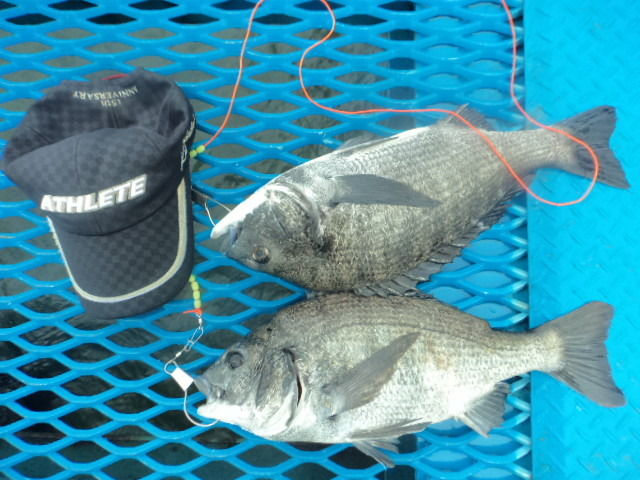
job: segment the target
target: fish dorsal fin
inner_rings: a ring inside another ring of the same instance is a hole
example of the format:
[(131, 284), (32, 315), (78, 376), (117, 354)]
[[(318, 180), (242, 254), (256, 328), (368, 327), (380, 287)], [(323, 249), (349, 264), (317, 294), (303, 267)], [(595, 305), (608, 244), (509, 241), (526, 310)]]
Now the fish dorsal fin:
[(419, 336), (419, 333), (410, 333), (396, 339), (357, 364), (342, 375), (322, 387), (322, 392), (331, 398), (330, 403), (333, 407), (329, 416), (334, 416), (346, 411), (362, 406), (372, 401), (382, 388), (390, 379), (396, 370), (397, 363), (404, 354), (415, 342)]
[(357, 149), (357, 147), (366, 147), (380, 143), (388, 139), (386, 136), (382, 138), (370, 132), (366, 132), (346, 141), (335, 150), (335, 151), (343, 154), (348, 152), (348, 151)]
[(436, 207), (440, 202), (429, 197), (406, 184), (390, 178), (369, 174), (352, 174), (350, 175), (341, 175), (328, 178), (332, 185), (334, 194), (331, 199), (334, 204), (343, 203), (366, 204), (380, 204), (419, 207)]
[[(456, 112), (476, 127), (486, 130), (493, 130), (493, 128), (483, 114), (465, 104), (458, 108)], [(451, 115), (446, 115), (446, 116), (437, 122), (436, 122), (435, 126), (444, 127), (469, 128), (455, 117)]]
[(488, 436), (490, 430), (502, 424), (505, 405), (505, 397), (510, 393), (510, 388), (508, 384), (501, 382), (495, 385), (493, 390), (485, 395), (475, 400), (469, 409), (457, 418), (475, 431), (484, 436)]
[(384, 297), (396, 295), (407, 296), (422, 296), (426, 295), (417, 288), (417, 283), (428, 281), (432, 275), (439, 272), (446, 264), (450, 263), (460, 254), (461, 250), (467, 246), (482, 232), (490, 228), (498, 222), (510, 205), (510, 201), (520, 190), (514, 189), (503, 196), (493, 209), (480, 218), (462, 235), (450, 242), (441, 245), (434, 250), (428, 259), (409, 271), (395, 278), (383, 282), (354, 289), (355, 293), (365, 296), (379, 295)]

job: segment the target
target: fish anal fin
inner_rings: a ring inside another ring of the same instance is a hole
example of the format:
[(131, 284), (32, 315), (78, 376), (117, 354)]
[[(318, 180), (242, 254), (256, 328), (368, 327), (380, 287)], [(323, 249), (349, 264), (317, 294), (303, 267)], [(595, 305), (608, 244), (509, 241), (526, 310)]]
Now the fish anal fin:
[(373, 429), (366, 429), (355, 431), (351, 436), (351, 440), (368, 440), (385, 438), (383, 439), (396, 439), (401, 436), (420, 432), (426, 428), (431, 423), (414, 419), (402, 420), (396, 423)]
[(461, 421), (481, 435), (487, 437), (490, 430), (502, 424), (505, 407), (505, 399), (510, 391), (509, 385), (503, 382), (496, 384), (492, 391), (475, 400), (467, 411), (456, 417)]
[(398, 447), (393, 444), (382, 441), (363, 440), (353, 442), (353, 444), (358, 450), (372, 458), (386, 467), (391, 468), (395, 466), (395, 462), (385, 453), (378, 449), (382, 448), (396, 452)]
[(372, 401), (396, 370), (397, 363), (404, 354), (415, 342), (419, 336), (419, 333), (411, 333), (399, 337), (357, 364), (346, 372), (340, 377), (322, 387), (322, 392), (331, 398), (331, 403), (334, 407), (331, 412), (332, 416), (364, 405)]

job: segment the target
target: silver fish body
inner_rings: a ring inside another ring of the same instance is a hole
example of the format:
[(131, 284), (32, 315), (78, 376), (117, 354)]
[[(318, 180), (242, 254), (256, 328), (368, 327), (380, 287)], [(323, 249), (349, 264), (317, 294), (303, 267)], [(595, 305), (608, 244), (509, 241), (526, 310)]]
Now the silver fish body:
[[(219, 250), (251, 267), (277, 275), (314, 290), (331, 291), (362, 289), (395, 279), (400, 281), (383, 287), (394, 289), (410, 288), (450, 261), (474, 237), (499, 219), (509, 198), (521, 188), (478, 134), (453, 122), (440, 122), (436, 125), (406, 131), (393, 137), (345, 147), (289, 170), (259, 189), (220, 221), (213, 231)], [(513, 132), (483, 131), (506, 157), (521, 176), (527, 176), (541, 167), (555, 167), (586, 176), (592, 172), (592, 159), (585, 150), (556, 133), (539, 129)], [(610, 107), (599, 107), (558, 125), (594, 144), (601, 161), (600, 180), (621, 187), (628, 186), (619, 164), (608, 147), (608, 140), (615, 124), (615, 111)], [(401, 276), (413, 270), (408, 277)]]
[(389, 458), (375, 447), (393, 449), (392, 439), (424, 429), (429, 424), (456, 417), (484, 435), (501, 423), (505, 397), (509, 389), (503, 380), (533, 370), (549, 372), (604, 406), (615, 406), (624, 404), (624, 396), (613, 383), (604, 345), (612, 312), (607, 304), (594, 302), (558, 320), (531, 332), (513, 333), (492, 330), (486, 322), (435, 300), (409, 297), (367, 298), (351, 294), (328, 294), (299, 303), (278, 313), (272, 322), (231, 348), (195, 382), (208, 399), (198, 410), (199, 414), (236, 424), (256, 434), (275, 440), (332, 443), (352, 442), (359, 448), (386, 464), (390, 464)]

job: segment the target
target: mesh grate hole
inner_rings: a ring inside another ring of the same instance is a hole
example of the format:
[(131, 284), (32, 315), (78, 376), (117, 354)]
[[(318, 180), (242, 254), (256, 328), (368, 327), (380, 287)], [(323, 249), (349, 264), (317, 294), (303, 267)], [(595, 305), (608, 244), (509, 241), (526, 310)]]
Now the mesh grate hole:
[(238, 456), (246, 462), (257, 467), (273, 467), (288, 460), (290, 457), (278, 449), (270, 445), (257, 445), (257, 446), (239, 455)]
[(334, 478), (334, 474), (318, 464), (310, 463), (303, 463), (292, 469), (287, 472), (287, 477), (293, 480), (307, 480), (311, 478), (315, 480), (328, 480)]
[(42, 313), (52, 313), (61, 311), (73, 306), (74, 304), (59, 295), (53, 294), (48, 294), (36, 298), (24, 303), (26, 307), (35, 312)]
[(253, 47), (253, 50), (263, 53), (274, 55), (286, 54), (298, 51), (301, 49), (293, 45), (289, 44), (280, 42), (270, 42)]
[(255, 171), (260, 173), (271, 174), (280, 174), (288, 170), (294, 166), (289, 163), (278, 159), (267, 159), (248, 166), (249, 168)]
[(194, 25), (199, 25), (206, 24), (218, 21), (218, 19), (204, 14), (195, 13), (191, 14), (187, 14), (169, 19), (174, 22), (179, 24)]
[[(233, 114), (228, 121), (227, 128), (241, 128), (256, 123), (256, 121), (248, 117), (236, 114)], [(218, 116), (220, 117), (215, 117), (208, 120), (205, 122), (217, 128), (221, 125), (224, 120), (224, 116)]]
[(13, 310), (0, 310), (0, 318), (3, 320), (0, 323), (0, 329), (10, 328), (26, 323), (30, 321), (30, 319), (17, 312)]
[(229, 298), (220, 298), (208, 303), (204, 309), (205, 312), (216, 316), (230, 316), (235, 315), (244, 311), (248, 309), (247, 306), (233, 299)]
[(204, 82), (215, 79), (216, 77), (206, 72), (198, 70), (183, 70), (166, 76), (175, 82), (180, 83), (199, 83)]
[(164, 0), (146, 0), (131, 4), (132, 7), (142, 10), (165, 10), (176, 6), (178, 4)]
[(295, 81), (297, 77), (290, 73), (278, 70), (274, 70), (272, 71), (266, 72), (252, 76), (251, 78), (259, 82), (269, 84), (281, 84), (293, 82)]
[(107, 369), (107, 372), (120, 379), (125, 380), (136, 380), (143, 379), (157, 373), (157, 370), (151, 367), (147, 364), (138, 360), (128, 360)]
[(258, 23), (270, 25), (288, 25), (300, 22), (301, 20), (295, 17), (280, 13), (274, 13), (259, 17), (254, 20)]
[(105, 438), (115, 445), (121, 447), (130, 447), (142, 445), (153, 439), (154, 437), (141, 428), (134, 425), (126, 425), (105, 435)]
[(13, 467), (18, 472), (28, 478), (45, 478), (50, 477), (59, 473), (64, 470), (62, 468), (47, 457), (40, 456), (36, 456)]
[[(178, 432), (187, 430), (193, 426), (186, 418), (182, 410), (169, 410), (160, 414), (149, 420), (149, 423), (165, 431), (172, 432)], [(182, 393), (178, 396), (182, 397)]]
[(95, 35), (93, 33), (84, 29), (78, 28), (66, 28), (63, 29), (47, 33), (47, 37), (48, 36), (62, 40), (71, 40), (84, 38)]
[(24, 250), (20, 248), (14, 247), (9, 247), (0, 249), (0, 264), (8, 265), (11, 264), (17, 264), (25, 261), (34, 257), (33, 255)]
[(117, 461), (102, 469), (102, 471), (109, 475), (116, 480), (121, 480), (140, 479), (145, 477), (154, 471), (139, 461), (134, 459), (122, 459), (124, 460)]
[(219, 449), (225, 449), (233, 447), (243, 442), (245, 438), (226, 428), (212, 428), (195, 437), (194, 440), (205, 447)]
[(299, 108), (298, 106), (288, 102), (280, 100), (268, 100), (248, 106), (253, 110), (260, 112), (264, 112), (273, 114), (278, 113), (278, 114), (290, 112)]
[(130, 328), (112, 335), (107, 338), (111, 341), (125, 347), (141, 347), (156, 342), (159, 338), (143, 328)]
[(5, 296), (10, 296), (17, 295), (24, 292), (29, 291), (32, 287), (28, 284), (22, 281), (12, 278), (8, 278), (4, 283), (0, 292)]
[[(301, 9), (313, 11), (324, 11), (325, 7), (319, 2), (314, 0), (309, 1), (297, 4), (296, 7)], [(338, 9), (343, 7), (345, 5), (333, 2), (328, 2), (334, 11)]]
[(380, 76), (372, 73), (366, 72), (362, 72), (354, 71), (340, 76), (336, 79), (345, 83), (359, 85), (370, 84), (374, 84), (385, 80), (385, 77)]
[(33, 228), (39, 226), (23, 217), (8, 217), (2, 219), (2, 233), (16, 233)]
[(235, 174), (224, 174), (206, 180), (207, 184), (213, 187), (221, 189), (234, 189), (244, 187), (255, 183), (249, 179), (239, 175)]
[(111, 351), (98, 344), (92, 343), (86, 343), (78, 346), (64, 352), (65, 355), (76, 362), (87, 363), (99, 362), (114, 355)]
[(47, 233), (31, 239), (29, 239), (29, 243), (39, 248), (51, 250), (58, 250), (58, 249), (52, 234), (50, 233)]
[(234, 466), (224, 461), (213, 461), (193, 471), (193, 473), (203, 480), (214, 478), (217, 480), (233, 480), (241, 476), (243, 472)]
[(201, 54), (217, 49), (210, 45), (200, 42), (187, 42), (171, 46), (170, 49), (179, 53), (184, 54)]
[(11, 342), (7, 341), (0, 341), (0, 361), (4, 361), (19, 357), (20, 356), (25, 354), (26, 352), (25, 350)]
[(384, 20), (380, 18), (371, 15), (365, 14), (355, 14), (339, 19), (339, 22), (344, 23), (349, 25), (360, 26), (370, 26), (379, 24), (384, 22)]
[(178, 465), (186, 463), (200, 456), (187, 447), (177, 443), (169, 443), (157, 449), (149, 452), (148, 456), (165, 465)]
[(416, 4), (411, 1), (394, 1), (381, 5), (381, 9), (382, 8), (393, 11), (411, 11), (415, 10)]
[(52, 378), (65, 373), (69, 371), (70, 369), (55, 359), (47, 358), (42, 358), (18, 367), (22, 372), (33, 378)]
[(128, 23), (134, 21), (135, 19), (126, 15), (118, 13), (109, 13), (87, 19), (91, 22), (101, 25), (118, 25)]
[(16, 54), (30, 54), (39, 53), (44, 51), (51, 50), (53, 47), (44, 44), (39, 42), (35, 42), (24, 42), (4, 47), (4, 49)]
[[(183, 392), (180, 388), (172, 378), (167, 378), (167, 379), (157, 383), (148, 388), (154, 392), (167, 398), (183, 398)], [(175, 354), (177, 350), (177, 345), (176, 349), (171, 351), (172, 355), (163, 355), (160, 359), (165, 362)], [(160, 357), (160, 352), (155, 352), (153, 357)]]
[(90, 396), (97, 395), (112, 388), (110, 384), (96, 376), (90, 375), (86, 376), (81, 376), (70, 381), (62, 385), (65, 389), (74, 394), (80, 396)]
[(37, 391), (27, 396), (21, 398), (17, 402), (27, 409), (40, 412), (43, 411), (48, 411), (56, 409), (66, 404), (67, 402), (56, 394), (50, 391), (43, 390), (41, 391)]
[[(12, 445), (7, 441), (3, 439), (0, 439), (0, 459), (5, 459), (15, 455), (20, 452), (19, 450)], [(1, 417), (1, 407), (0, 408), (0, 419)], [(0, 421), (0, 425), (2, 425), (1, 420)], [(0, 6), (1, 8), (1, 1)]]
[(150, 27), (138, 31), (129, 33), (130, 36), (141, 39), (148, 40), (159, 40), (177, 35), (175, 33), (165, 29), (154, 27)]
[(250, 277), (250, 275), (236, 268), (224, 265), (206, 272), (202, 275), (206, 280), (221, 284), (238, 282), (246, 279)]
[(160, 56), (143, 56), (127, 61), (126, 63), (135, 67), (143, 68), (148, 69), (161, 68), (175, 63), (174, 61)]
[(66, 268), (62, 265), (57, 263), (49, 263), (30, 270), (29, 269), (26, 273), (33, 278), (40, 281), (50, 282), (63, 279), (67, 277), (68, 275)]
[(353, 469), (366, 469), (378, 463), (372, 458), (353, 447), (349, 447), (330, 457), (331, 460), (340, 465), (346, 468)]
[(81, 408), (61, 417), (61, 420), (66, 424), (73, 428), (77, 429), (86, 430), (95, 428), (105, 424), (112, 420), (94, 408)]
[(96, 461), (110, 454), (109, 452), (93, 442), (87, 441), (80, 441), (70, 445), (59, 451), (61, 455), (62, 455), (72, 462), (83, 463), (88, 463)]
[(50, 22), (54, 20), (54, 19), (45, 15), (39, 14), (27, 14), (7, 19), (7, 21), (17, 25), (38, 25)]
[(5, 373), (0, 373), (0, 394), (10, 392), (21, 388), (24, 384), (10, 375)]
[(47, 423), (36, 423), (16, 433), (16, 435), (26, 442), (35, 445), (46, 445), (54, 442), (64, 437), (65, 435), (53, 426)]
[(337, 120), (327, 116), (317, 114), (319, 115), (309, 115), (295, 120), (291, 123), (306, 129), (320, 130), (327, 129), (340, 124), (341, 122)]
[(18, 421), (23, 418), (12, 410), (5, 406), (0, 405), (0, 426), (4, 426), (9, 425)]
[(60, 2), (49, 5), (53, 8), (60, 10), (82, 10), (95, 7), (96, 5), (92, 3), (88, 2), (84, 0), (68, 0)]
[(96, 44), (84, 48), (96, 54), (113, 54), (125, 52), (135, 48), (131, 46), (120, 42), (104, 42)]
[(23, 338), (34, 345), (43, 346), (56, 345), (72, 338), (69, 334), (53, 326), (47, 326), (35, 329), (20, 335)]
[(291, 290), (279, 284), (272, 282), (265, 282), (267, 283), (262, 283), (244, 290), (243, 293), (253, 298), (260, 300), (278, 300), (289, 296), (295, 293)]
[(288, 132), (284, 130), (278, 129), (266, 129), (251, 135), (248, 137), (262, 143), (273, 144), (280, 144), (289, 142), (299, 137)]
[(222, 349), (226, 349), (243, 338), (243, 336), (234, 331), (223, 329), (217, 329), (206, 334), (202, 339), (203, 343), (210, 348)]
[(0, 10), (2, 10), (15, 7), (15, 4), (10, 3), (3, 0), (0, 0)]
[(247, 10), (253, 8), (254, 4), (246, 0), (228, 0), (213, 4), (214, 7), (224, 10), (231, 10), (229, 11), (238, 10)]
[(334, 150), (325, 145), (321, 144), (309, 144), (292, 151), (292, 153), (301, 158), (309, 160), (324, 155)]
[(366, 43), (353, 43), (337, 48), (337, 50), (350, 55), (374, 55), (385, 50), (377, 46)]
[[(229, 99), (232, 95), (233, 89), (233, 85), (223, 85), (223, 86), (212, 89), (207, 92), (207, 93), (222, 99)], [(239, 89), (238, 88), (237, 98), (243, 98), (257, 93), (257, 91), (243, 86), (241, 85)]]
[(117, 412), (127, 414), (140, 413), (153, 407), (157, 404), (139, 393), (127, 393), (111, 399), (104, 403)]

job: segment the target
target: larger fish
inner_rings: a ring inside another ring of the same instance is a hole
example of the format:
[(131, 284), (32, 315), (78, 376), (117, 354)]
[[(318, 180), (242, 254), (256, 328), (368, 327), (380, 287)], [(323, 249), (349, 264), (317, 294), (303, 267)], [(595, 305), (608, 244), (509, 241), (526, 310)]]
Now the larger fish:
[(331, 443), (353, 442), (356, 447), (388, 466), (393, 463), (379, 448), (394, 450), (394, 438), (422, 430), (429, 424), (455, 417), (483, 435), (501, 424), (508, 384), (501, 381), (532, 370), (546, 371), (603, 406), (622, 406), (625, 402), (624, 394), (613, 383), (605, 344), (613, 309), (606, 303), (594, 302), (530, 332), (512, 333), (492, 330), (486, 322), (435, 300), (409, 297), (370, 298), (344, 293), (319, 296), (292, 306), (278, 313), (272, 322), (233, 346), (195, 382), (208, 399), (198, 410), (198, 414), (238, 425), (258, 435), (274, 440)]
[[(217, 224), (212, 233), (219, 250), (253, 268), (280, 276), (313, 290), (336, 291), (359, 289), (361, 293), (401, 293), (413, 289), (417, 281), (423, 281), (453, 259), (478, 233), (494, 224), (504, 212), (506, 203), (520, 188), (512, 176), (478, 135), (455, 121), (442, 121), (432, 126), (410, 130), (389, 138), (348, 146), (291, 169), (268, 183), (242, 202)], [(513, 132), (484, 131), (523, 177), (542, 167), (556, 167), (585, 177), (593, 173), (592, 159), (585, 149), (558, 134), (541, 129)], [(590, 143), (600, 157), (600, 181), (623, 189), (629, 186), (620, 165), (607, 144), (616, 122), (613, 107), (599, 107), (556, 125)], [(461, 113), (480, 126), (479, 114), (466, 110)]]

